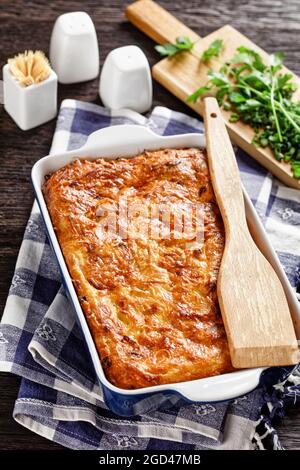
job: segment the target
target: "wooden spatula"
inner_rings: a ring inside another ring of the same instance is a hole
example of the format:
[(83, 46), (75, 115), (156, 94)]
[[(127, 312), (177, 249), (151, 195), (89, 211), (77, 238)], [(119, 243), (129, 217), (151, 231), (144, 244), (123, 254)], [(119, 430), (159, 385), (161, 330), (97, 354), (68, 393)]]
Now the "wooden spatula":
[(226, 242), (218, 279), (218, 297), (228, 339), (233, 367), (240, 368), (295, 364), (299, 359), (297, 342), (288, 305), (283, 288), (274, 270), (254, 243), (247, 225), (241, 182), (234, 152), (216, 99), (209, 97), (204, 100), (204, 114), (208, 160), (212, 182), (218, 204), (222, 215), (225, 228)]

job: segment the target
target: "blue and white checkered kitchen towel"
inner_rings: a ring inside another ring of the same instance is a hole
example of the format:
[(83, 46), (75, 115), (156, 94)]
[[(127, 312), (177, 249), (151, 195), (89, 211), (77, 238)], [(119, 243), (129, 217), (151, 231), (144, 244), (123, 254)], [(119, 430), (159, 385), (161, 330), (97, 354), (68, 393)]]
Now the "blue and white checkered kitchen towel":
[[(110, 412), (103, 404), (101, 390), (97, 384), (92, 364), (68, 301), (63, 290), (57, 265), (50, 248), (39, 211), (35, 203), (26, 229), (0, 328), (0, 370), (14, 373), (23, 377), (13, 413), (15, 420), (31, 430), (67, 447), (77, 449), (157, 449), (161, 450), (218, 449), (282, 448), (272, 424), (274, 416), (282, 415), (286, 406), (300, 401), (300, 368), (274, 368), (270, 388), (260, 388), (236, 400), (215, 404), (186, 404), (170, 403), (154, 412), (132, 418), (119, 417)], [(275, 180), (253, 160), (239, 150), (238, 159), (243, 181), (265, 225), (266, 229), (293, 286), (300, 287), (300, 192), (283, 186)], [(72, 100), (67, 100), (62, 103), (52, 147), (52, 153), (80, 147), (85, 141), (88, 135), (97, 129), (122, 123), (131, 123), (149, 126), (156, 132), (163, 135), (190, 132), (203, 132), (202, 123), (185, 115), (157, 106), (148, 118), (129, 111), (112, 112), (99, 106)]]

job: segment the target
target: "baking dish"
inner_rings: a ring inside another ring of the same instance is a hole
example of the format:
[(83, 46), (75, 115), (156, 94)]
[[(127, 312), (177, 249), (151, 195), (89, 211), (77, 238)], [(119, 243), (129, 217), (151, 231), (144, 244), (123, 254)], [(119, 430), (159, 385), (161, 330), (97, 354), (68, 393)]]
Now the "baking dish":
[[(129, 390), (122, 389), (111, 384), (106, 378), (101, 365), (98, 354), (65, 262), (54, 230), (42, 192), (42, 187), (45, 175), (51, 173), (78, 158), (96, 159), (100, 157), (110, 159), (133, 156), (145, 150), (155, 150), (166, 148), (205, 147), (205, 137), (201, 134), (187, 134), (172, 136), (160, 136), (154, 133), (148, 128), (137, 125), (120, 125), (102, 129), (90, 135), (85, 145), (79, 149), (54, 155), (44, 157), (35, 164), (32, 170), (32, 180), (36, 196), (45, 225), (50, 242), (59, 265), (65, 287), (75, 312), (77, 321), (81, 329), (91, 356), (97, 377), (103, 392), (105, 402), (110, 409), (118, 414), (126, 416), (144, 413), (156, 408), (167, 400), (175, 401), (181, 398), (190, 402), (213, 402), (225, 400), (237, 397), (254, 389), (264, 377), (264, 368), (242, 370), (217, 376), (185, 382), (154, 386), (139, 389)], [(297, 299), (290, 285), (275, 253), (268, 240), (262, 225), (248, 196), (244, 191), (247, 219), (253, 238), (263, 253), (273, 266), (281, 280), (287, 297), (298, 338), (300, 337), (300, 313)]]

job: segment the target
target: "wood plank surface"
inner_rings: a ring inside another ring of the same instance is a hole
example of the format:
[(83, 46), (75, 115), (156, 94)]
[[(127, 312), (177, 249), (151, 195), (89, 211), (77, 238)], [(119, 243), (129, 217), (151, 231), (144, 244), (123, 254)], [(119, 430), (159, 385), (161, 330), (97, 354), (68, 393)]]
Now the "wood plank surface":
[[(153, 41), (127, 22), (124, 16), (124, 8), (131, 1), (113, 0), (88, 0), (84, 2), (75, 0), (64, 1), (60, 0), (50, 1), (1, 0), (0, 19), (0, 66), (4, 65), (8, 57), (25, 49), (39, 48), (47, 52), (52, 28), (57, 16), (68, 11), (84, 10), (91, 15), (95, 24), (100, 45), (101, 64), (108, 52), (113, 48), (129, 44), (136, 44), (142, 47), (153, 66), (159, 58), (153, 48)], [(160, 4), (201, 36), (207, 35), (225, 24), (230, 24), (269, 52), (280, 50), (286, 53), (285, 64), (300, 76), (299, 52), (300, 48), (300, 0), (221, 0), (161, 0)], [(55, 125), (53, 121), (33, 130), (25, 132), (19, 130), (0, 105), (0, 191), (1, 195), (0, 206), (0, 310), (3, 310), (23, 233), (32, 206), (33, 198), (30, 180), (30, 171), (34, 162), (48, 153)], [(14, 401), (18, 393), (19, 379), (3, 372), (0, 377), (0, 449), (59, 449), (60, 447), (28, 431), (14, 422), (11, 417)], [(80, 84), (59, 86), (59, 101), (65, 98), (76, 98), (100, 104), (98, 93), (98, 79), (90, 82)], [(279, 432), (285, 447), (289, 449), (300, 449), (300, 409), (292, 411), (279, 427)], [(155, 82), (154, 87), (154, 105), (163, 105), (193, 115), (192, 111)]]

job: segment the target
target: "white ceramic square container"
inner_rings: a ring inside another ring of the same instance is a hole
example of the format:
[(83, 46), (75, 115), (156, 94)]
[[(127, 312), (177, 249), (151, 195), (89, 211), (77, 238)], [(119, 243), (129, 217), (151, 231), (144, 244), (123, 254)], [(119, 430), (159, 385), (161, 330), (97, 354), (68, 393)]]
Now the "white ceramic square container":
[[(88, 158), (92, 160), (99, 158), (114, 159), (121, 156), (129, 158), (145, 150), (155, 150), (165, 148), (205, 147), (204, 135), (198, 134), (188, 134), (172, 136), (158, 136), (146, 127), (134, 125), (122, 125), (103, 129), (92, 134), (82, 148), (57, 155), (44, 157), (35, 164), (32, 171), (32, 179), (35, 192), (53, 250), (59, 264), (63, 281), (74, 309), (79, 324), (85, 338), (106, 403), (115, 413), (128, 416), (145, 412), (155, 409), (167, 399), (180, 397), (189, 402), (215, 402), (234, 398), (242, 395), (252, 390), (258, 385), (266, 371), (262, 368), (243, 370), (212, 377), (185, 382), (154, 386), (132, 390), (125, 390), (111, 384), (105, 376), (90, 332), (73, 285), (52, 224), (42, 192), (42, 186), (46, 175), (79, 158)], [(268, 240), (263, 227), (247, 194), (244, 192), (247, 220), (254, 240), (276, 271), (283, 285), (288, 301), (298, 338), (300, 338), (300, 313), (297, 298), (290, 285), (275, 253)]]
[(27, 86), (22, 86), (15, 77), (11, 74), (8, 63), (3, 67), (4, 95), (4, 107), (7, 112), (22, 130), (28, 130), (38, 126), (54, 118), (57, 113), (57, 74), (52, 70), (49, 76), (45, 81)]

